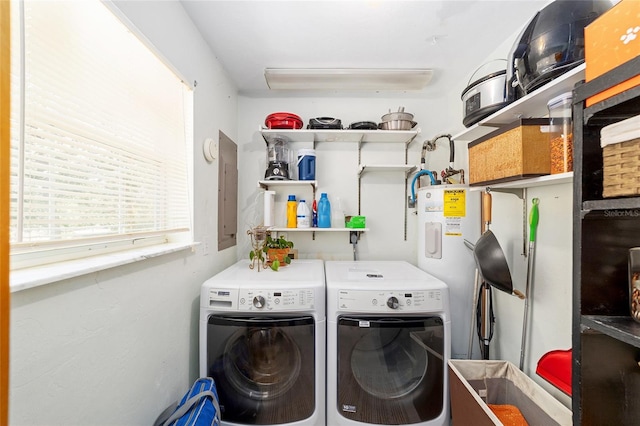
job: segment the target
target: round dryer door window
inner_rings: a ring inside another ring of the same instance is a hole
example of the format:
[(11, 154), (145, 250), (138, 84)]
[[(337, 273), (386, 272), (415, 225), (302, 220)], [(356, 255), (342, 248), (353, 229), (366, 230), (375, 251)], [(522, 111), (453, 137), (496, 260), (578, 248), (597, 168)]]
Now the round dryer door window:
[(275, 398), (289, 391), (295, 383), (300, 371), (301, 361), (300, 350), (290, 337), (279, 328), (256, 327), (248, 330), (239, 330), (228, 340), (225, 351), (224, 368), (227, 377), (232, 386), (241, 394), (253, 399), (264, 400)]
[(378, 333), (370, 333), (363, 335), (353, 348), (351, 359), (351, 367), (354, 377), (362, 389), (376, 397), (386, 399), (400, 398), (410, 393), (420, 385), (426, 375), (428, 364), (428, 359), (424, 348), (408, 336), (408, 332), (404, 329), (390, 328), (381, 328)]

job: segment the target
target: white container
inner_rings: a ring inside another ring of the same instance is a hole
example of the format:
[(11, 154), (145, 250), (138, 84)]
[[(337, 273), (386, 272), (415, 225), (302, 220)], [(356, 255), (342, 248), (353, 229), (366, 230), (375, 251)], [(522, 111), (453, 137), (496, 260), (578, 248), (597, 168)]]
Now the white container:
[(340, 198), (335, 196), (335, 200), (331, 207), (331, 227), (341, 228), (345, 228), (345, 218), (344, 209)]
[(550, 122), (550, 173), (555, 174), (569, 172), (573, 171), (572, 112), (572, 92), (566, 92), (550, 100), (547, 105), (548, 107)]
[(264, 191), (264, 211), (263, 226), (268, 227), (274, 226), (275, 214), (275, 191)]
[(311, 228), (311, 212), (309, 207), (306, 203), (305, 200), (301, 199), (298, 204), (297, 211), (297, 228)]

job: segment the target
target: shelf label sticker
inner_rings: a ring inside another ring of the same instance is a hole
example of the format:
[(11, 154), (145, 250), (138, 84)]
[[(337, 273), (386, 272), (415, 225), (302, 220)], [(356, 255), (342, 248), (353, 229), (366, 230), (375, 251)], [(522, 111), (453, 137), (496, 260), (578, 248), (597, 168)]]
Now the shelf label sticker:
[(466, 217), (466, 191), (463, 189), (458, 189), (454, 190), (444, 190), (444, 217)]

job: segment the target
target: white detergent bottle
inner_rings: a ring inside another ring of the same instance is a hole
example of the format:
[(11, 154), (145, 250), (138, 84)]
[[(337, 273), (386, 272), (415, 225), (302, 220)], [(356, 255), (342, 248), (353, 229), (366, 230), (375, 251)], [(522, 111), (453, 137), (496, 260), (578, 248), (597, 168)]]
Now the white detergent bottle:
[(301, 199), (298, 204), (297, 211), (297, 228), (311, 228), (311, 212), (308, 205), (306, 204), (305, 200)]

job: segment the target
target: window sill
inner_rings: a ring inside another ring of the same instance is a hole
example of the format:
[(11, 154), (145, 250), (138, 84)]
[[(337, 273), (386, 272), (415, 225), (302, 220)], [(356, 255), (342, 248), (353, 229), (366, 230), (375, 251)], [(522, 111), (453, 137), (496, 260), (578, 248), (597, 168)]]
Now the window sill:
[(171, 243), (146, 247), (69, 261), (11, 271), (10, 276), (10, 291), (15, 292), (32, 288), (71, 278), (155, 257), (188, 249), (192, 249), (199, 243), (182, 243)]

